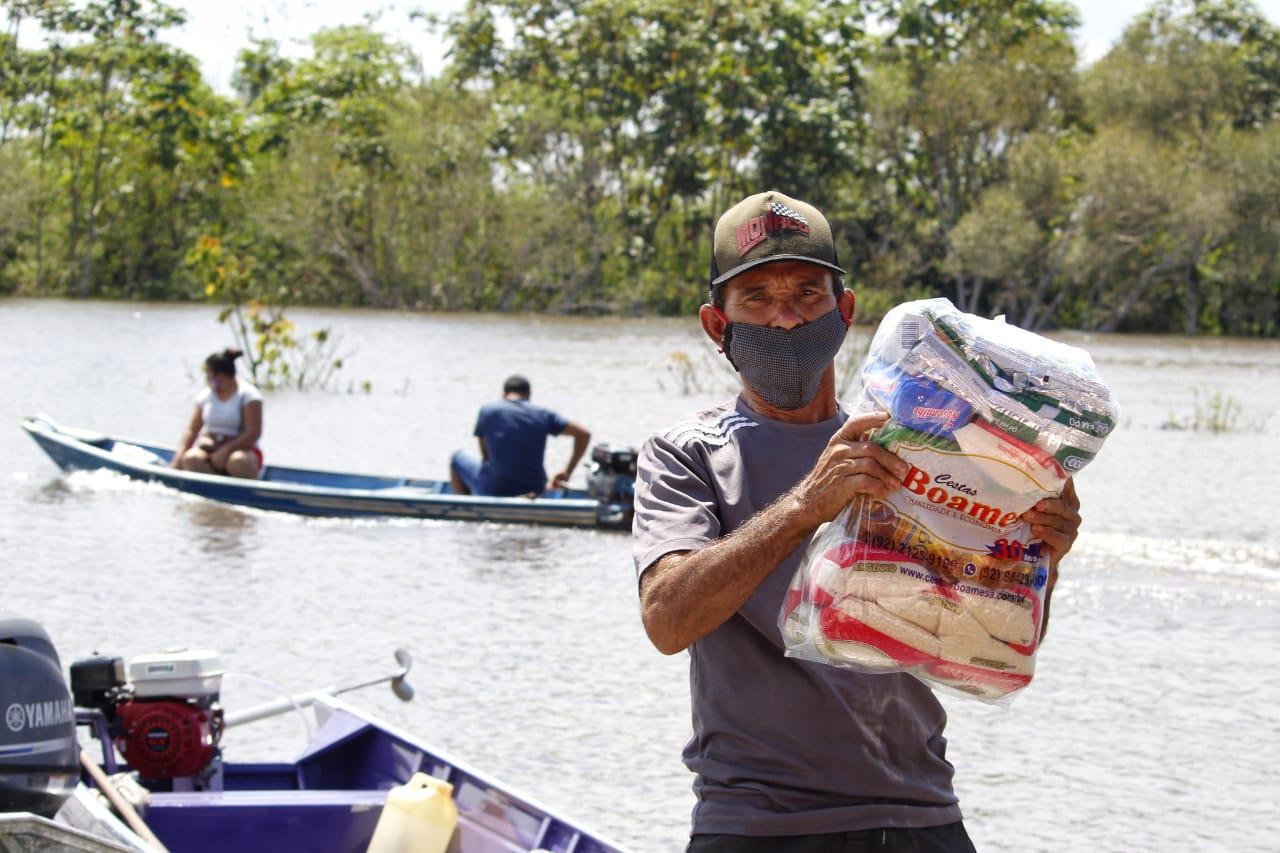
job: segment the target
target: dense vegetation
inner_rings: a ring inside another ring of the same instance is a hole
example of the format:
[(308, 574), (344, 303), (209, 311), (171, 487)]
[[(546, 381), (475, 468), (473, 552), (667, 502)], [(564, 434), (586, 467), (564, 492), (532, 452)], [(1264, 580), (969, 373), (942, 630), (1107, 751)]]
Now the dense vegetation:
[(827, 210), (866, 319), (903, 297), (946, 295), (967, 311), (1004, 314), (1026, 326), (1276, 335), (1280, 328), (1280, 33), (1247, 1), (1161, 0), (1134, 21), (1108, 55), (1083, 68), (1070, 39), (1078, 20), (1071, 5), (1050, 0), (679, 0), (472, 0), (464, 14), (440, 24), (452, 48), (443, 74), (427, 78), (403, 44), (362, 25), (319, 32), (306, 59), (286, 60), (272, 42), (256, 42), (240, 54), (233, 98), (212, 92), (195, 61), (159, 36), (182, 15), (154, 0), (3, 0), (6, 28), (0, 41), (0, 293), (452, 309), (685, 312), (703, 299), (711, 224), (720, 210), (750, 192), (773, 186)]

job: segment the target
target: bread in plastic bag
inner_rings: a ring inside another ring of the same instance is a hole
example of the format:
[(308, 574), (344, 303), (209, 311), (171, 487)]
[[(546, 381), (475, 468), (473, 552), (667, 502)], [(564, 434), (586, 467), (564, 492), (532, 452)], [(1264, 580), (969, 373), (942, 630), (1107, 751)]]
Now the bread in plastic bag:
[(874, 336), (862, 372), (863, 390), (854, 407), (857, 412), (887, 411), (891, 416), (874, 439), (911, 466), (899, 487), (882, 500), (862, 496), (816, 533), (787, 594), (779, 619), (787, 655), (866, 672), (909, 672), (931, 685), (990, 702), (1004, 703), (1033, 679), (1049, 570), (1048, 556), (1020, 515), (1043, 498), (1060, 496), (1068, 478), (1090, 463), (1117, 422), (1118, 408), (1087, 352), (1004, 323), (960, 312), (945, 298), (901, 304), (885, 317)]

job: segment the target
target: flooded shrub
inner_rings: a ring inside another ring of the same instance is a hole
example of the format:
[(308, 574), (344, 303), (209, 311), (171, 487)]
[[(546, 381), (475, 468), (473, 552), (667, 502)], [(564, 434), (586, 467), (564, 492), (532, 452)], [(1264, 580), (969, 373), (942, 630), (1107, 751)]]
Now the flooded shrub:
[(283, 307), (262, 298), (264, 288), (258, 274), (259, 264), (252, 254), (238, 250), (215, 235), (203, 235), (186, 255), (188, 270), (202, 286), (206, 299), (223, 305), (217, 320), (230, 328), (239, 349), (246, 354), (249, 373), (255, 385), (263, 389), (290, 388), (297, 390), (319, 389), (329, 390), (335, 387), (336, 373), (344, 366), (344, 355), (339, 352), (339, 340), (328, 326), (303, 334), (286, 315)]
[(1211, 393), (1194, 388), (1192, 412), (1181, 417), (1170, 414), (1161, 425), (1161, 429), (1200, 431), (1219, 433), (1235, 431), (1240, 427), (1243, 412), (1240, 405), (1233, 395), (1225, 394), (1220, 390), (1215, 390)]

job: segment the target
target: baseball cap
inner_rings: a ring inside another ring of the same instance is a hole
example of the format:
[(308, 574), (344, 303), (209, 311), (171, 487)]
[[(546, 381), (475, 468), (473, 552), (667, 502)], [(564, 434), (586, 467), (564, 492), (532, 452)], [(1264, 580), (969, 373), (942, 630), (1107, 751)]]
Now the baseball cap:
[(710, 280), (712, 289), (745, 270), (768, 263), (786, 260), (798, 260), (810, 262), (844, 275), (845, 271), (839, 266), (830, 226), (824, 215), (815, 207), (771, 189), (744, 199), (725, 212), (718, 221), (714, 233)]

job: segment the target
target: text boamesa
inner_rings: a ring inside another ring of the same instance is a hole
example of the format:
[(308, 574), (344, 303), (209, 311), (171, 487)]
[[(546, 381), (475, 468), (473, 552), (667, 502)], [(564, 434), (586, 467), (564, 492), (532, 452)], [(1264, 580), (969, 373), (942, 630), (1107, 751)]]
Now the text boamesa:
[(956, 494), (937, 484), (930, 486), (932, 479), (928, 473), (912, 464), (901, 484), (909, 491), (922, 496), (928, 501), (966, 514), (984, 523), (1000, 528), (1006, 528), (1015, 522), (1021, 513), (1004, 510), (975, 501), (963, 495)]

